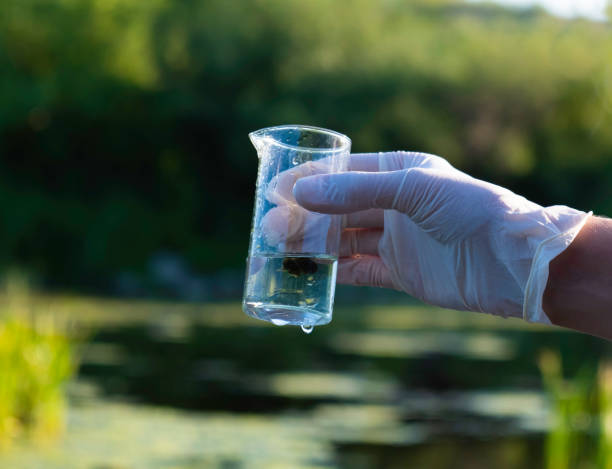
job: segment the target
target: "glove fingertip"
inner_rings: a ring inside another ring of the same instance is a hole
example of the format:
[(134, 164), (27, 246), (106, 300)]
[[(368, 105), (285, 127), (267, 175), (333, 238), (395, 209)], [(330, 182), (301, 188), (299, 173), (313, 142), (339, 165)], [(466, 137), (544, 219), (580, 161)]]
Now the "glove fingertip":
[(297, 180), (293, 188), (293, 195), (297, 202), (305, 208), (310, 209), (319, 202), (321, 185), (318, 176), (307, 176)]

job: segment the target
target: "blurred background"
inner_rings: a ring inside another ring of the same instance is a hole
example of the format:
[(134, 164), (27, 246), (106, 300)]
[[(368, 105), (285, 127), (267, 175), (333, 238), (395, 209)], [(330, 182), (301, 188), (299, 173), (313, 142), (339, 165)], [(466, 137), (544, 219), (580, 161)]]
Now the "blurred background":
[(246, 133), (270, 125), (297, 123), (330, 128), (352, 137), (354, 152), (416, 150), (439, 154), (464, 171), (507, 187), (543, 205), (561, 204), (612, 216), (612, 38), (606, 2), (483, 2), (452, 0), (244, 0), (238, 3), (218, 0), (3, 0), (0, 10), (0, 267), (5, 279), (0, 320), (0, 460), (5, 467), (125, 469), (145, 468), (340, 467), (489, 467), (612, 468), (612, 356), (607, 342), (575, 333), (425, 306), (400, 293), (339, 287), (333, 323), (307, 336), (297, 329), (275, 327), (247, 318), (239, 309), (248, 243), (258, 159)]

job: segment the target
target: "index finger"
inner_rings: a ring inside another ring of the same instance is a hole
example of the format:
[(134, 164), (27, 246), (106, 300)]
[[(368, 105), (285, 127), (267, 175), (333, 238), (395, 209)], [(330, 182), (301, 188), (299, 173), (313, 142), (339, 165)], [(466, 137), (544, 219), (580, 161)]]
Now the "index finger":
[[(293, 187), (298, 179), (313, 175), (330, 173), (332, 164), (331, 159), (335, 156), (329, 156), (319, 160), (306, 162), (281, 172), (271, 179), (266, 190), (266, 198), (271, 202), (279, 205), (296, 204), (293, 194)], [(351, 154), (348, 160), (348, 171), (357, 171), (374, 172), (379, 170), (379, 155), (375, 153)]]

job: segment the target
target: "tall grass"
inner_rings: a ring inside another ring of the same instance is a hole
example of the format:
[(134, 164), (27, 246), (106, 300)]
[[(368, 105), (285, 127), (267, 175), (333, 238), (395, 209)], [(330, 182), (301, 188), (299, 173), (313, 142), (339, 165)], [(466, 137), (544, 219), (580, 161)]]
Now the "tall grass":
[(50, 311), (38, 311), (33, 308), (27, 284), (13, 277), (6, 284), (0, 302), (0, 447), (8, 447), (16, 438), (27, 437), (39, 440), (49, 440), (59, 435), (64, 427), (65, 403), (64, 386), (75, 370), (74, 345), (69, 333), (67, 323), (61, 321)]
[(600, 364), (598, 376), (600, 432), (599, 439), (599, 452), (598, 467), (602, 469), (612, 469), (612, 362), (605, 361)]
[(575, 376), (564, 378), (560, 354), (549, 351), (545, 351), (540, 354), (539, 364), (545, 389), (551, 398), (552, 410), (551, 427), (546, 440), (546, 469), (612, 469), (612, 364), (604, 360), (596, 371), (594, 366), (586, 367)]

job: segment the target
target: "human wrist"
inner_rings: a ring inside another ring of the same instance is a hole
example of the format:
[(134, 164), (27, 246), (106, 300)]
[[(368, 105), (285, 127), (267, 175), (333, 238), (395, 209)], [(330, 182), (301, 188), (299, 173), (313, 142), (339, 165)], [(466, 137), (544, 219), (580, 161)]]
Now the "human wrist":
[(547, 235), (541, 239), (533, 255), (530, 272), (525, 288), (523, 308), (523, 318), (530, 322), (548, 324), (552, 322), (544, 305), (544, 298), (550, 275), (550, 264), (570, 247), (591, 217), (592, 212), (587, 213), (563, 206), (555, 206), (543, 209), (545, 213), (545, 218), (548, 222)]
[(550, 263), (550, 273), (547, 286), (543, 297), (543, 308), (553, 324), (612, 339), (612, 323), (607, 316), (612, 304), (612, 270), (610, 266), (612, 257), (612, 220), (599, 217), (591, 217), (570, 246)]

